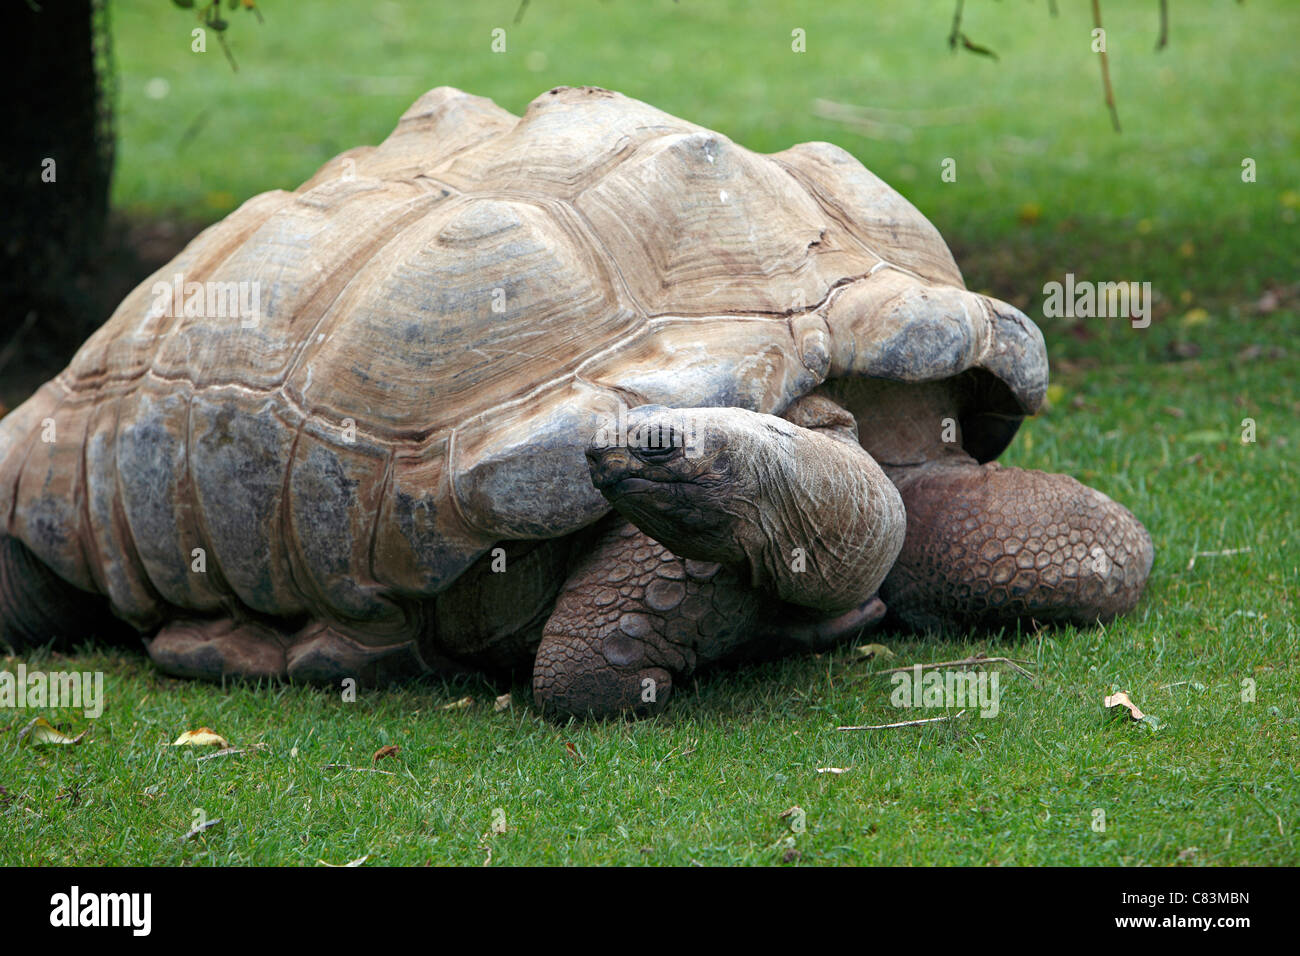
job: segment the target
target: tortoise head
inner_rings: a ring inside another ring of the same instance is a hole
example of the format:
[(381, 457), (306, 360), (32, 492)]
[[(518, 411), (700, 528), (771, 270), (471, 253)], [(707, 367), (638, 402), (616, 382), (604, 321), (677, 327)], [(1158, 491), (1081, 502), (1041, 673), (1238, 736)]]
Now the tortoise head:
[(682, 555), (731, 549), (727, 503), (745, 495), (745, 470), (734, 468), (735, 456), (746, 454), (746, 430), (751, 424), (739, 420), (748, 414), (739, 409), (673, 409), (658, 405), (648, 405), (621, 411), (617, 421), (604, 424), (585, 451), (594, 485), (612, 505), (652, 536)]

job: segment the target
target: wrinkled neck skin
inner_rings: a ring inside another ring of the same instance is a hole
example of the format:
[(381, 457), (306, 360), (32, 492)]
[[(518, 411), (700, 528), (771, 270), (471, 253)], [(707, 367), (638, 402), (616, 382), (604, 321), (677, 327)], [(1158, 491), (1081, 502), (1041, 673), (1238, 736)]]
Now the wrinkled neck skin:
[(955, 380), (913, 384), (863, 378), (831, 381), (817, 390), (846, 408), (857, 420), (860, 443), (896, 485), (905, 484), (920, 474), (939, 467), (974, 465), (976, 461), (963, 448), (960, 422), (963, 398), (960, 384)]
[(824, 434), (772, 420), (760, 426), (765, 432), (749, 436), (746, 449), (735, 449), (735, 456), (752, 464), (723, 506), (736, 517), (734, 540), (756, 586), (772, 589), (784, 600), (825, 611), (839, 611), (858, 606), (875, 594), (901, 547), (905, 522), (901, 500), (880, 469), (855, 446)]

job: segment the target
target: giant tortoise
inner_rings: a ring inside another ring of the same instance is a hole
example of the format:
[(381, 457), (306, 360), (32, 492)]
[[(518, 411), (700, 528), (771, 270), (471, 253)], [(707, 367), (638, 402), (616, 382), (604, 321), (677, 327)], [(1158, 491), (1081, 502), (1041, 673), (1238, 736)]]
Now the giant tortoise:
[(829, 645), (890, 614), (915, 628), (1108, 619), (1135, 606), (1154, 557), (1148, 533), (1124, 507), (1070, 478), (992, 464), (1044, 397), (1048, 370), (1042, 334), (1017, 308), (969, 290), (940, 235), (916, 209), (842, 149), (816, 142), (761, 156), (720, 135), (603, 88), (553, 88), (516, 117), (488, 100), (443, 87), (421, 96), (382, 144), (344, 152), (296, 190), (262, 193), (204, 232), (130, 295), (61, 373), (0, 423), (0, 636), (14, 646), (136, 631), (164, 672), (197, 678), (386, 679), (436, 670), (531, 668), (535, 699), (551, 715), (655, 712), (681, 680), (706, 663)]

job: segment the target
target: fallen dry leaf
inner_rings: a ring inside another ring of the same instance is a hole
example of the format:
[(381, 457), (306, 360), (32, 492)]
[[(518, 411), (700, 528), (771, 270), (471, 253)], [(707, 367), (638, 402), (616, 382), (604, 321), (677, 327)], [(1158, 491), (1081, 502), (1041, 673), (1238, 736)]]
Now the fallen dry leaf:
[(380, 760), (397, 755), (400, 751), (400, 746), (396, 745), (385, 745), (375, 752), (372, 758), (372, 762), (377, 762)]
[(779, 819), (785, 819), (797, 813), (802, 812), (802, 808), (797, 805), (784, 811), (779, 814)]
[(205, 726), (183, 733), (171, 746), (209, 746), (214, 745), (226, 749), (230, 749), (230, 744), (225, 738)]
[(318, 863), (324, 866), (334, 868), (354, 868), (359, 867), (365, 863), (369, 858), (369, 853), (367, 855), (350, 861), (344, 864), (333, 864), (318, 858)]
[(846, 773), (850, 768), (828, 767), (818, 768), (815, 770), (819, 774), (827, 773), (835, 775)]
[(509, 709), (512, 705), (512, 695), (509, 693), (498, 696), (495, 700), (494, 705), (494, 711), (499, 712)]
[(474, 701), (472, 696), (467, 696), (441, 706), (439, 709), (445, 711), (464, 709), (473, 705)]
[(36, 718), (21, 729), (18, 736), (19, 743), (29, 741), (34, 745), (74, 745), (80, 742), (89, 732), (89, 728), (75, 737), (71, 737), (56, 729), (43, 718)]
[(1121, 691), (1115, 694), (1106, 696), (1104, 700), (1104, 707), (1110, 709), (1119, 706), (1127, 708), (1130, 714), (1135, 721), (1139, 721), (1143, 720), (1144, 716), (1143, 712), (1132, 702), (1126, 692)]
[(576, 746), (572, 742), (566, 741), (565, 746), (567, 753), (576, 761), (581, 761), (582, 757)]

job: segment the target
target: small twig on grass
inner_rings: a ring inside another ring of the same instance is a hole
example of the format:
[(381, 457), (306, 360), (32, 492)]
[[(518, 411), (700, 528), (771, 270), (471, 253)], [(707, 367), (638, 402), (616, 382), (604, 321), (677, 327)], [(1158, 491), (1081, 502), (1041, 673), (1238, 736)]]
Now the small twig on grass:
[(909, 672), (918, 668), (922, 670), (969, 665), (997, 663), (1007, 663), (1033, 681), (1037, 680), (1033, 674), (1019, 665), (1024, 664), (1034, 664), (1034, 661), (1023, 659), (1014, 659), (1007, 657), (987, 657), (980, 654), (967, 659), (901, 666), (872, 672), (871, 676), (878, 676), (895, 673)]
[(181, 837), (182, 842), (188, 841), (214, 827), (222, 822), (222, 818), (218, 818), (203, 822), (198, 824)]
[(1265, 805), (1261, 799), (1253, 792), (1253, 790), (1242, 788), (1242, 792), (1246, 793), (1253, 800), (1267, 813), (1271, 813), (1275, 817), (1280, 835), (1290, 841), (1286, 834), (1281, 816), (1274, 810)]
[(346, 770), (356, 772), (365, 772), (396, 776), (395, 772), (372, 768), (354, 767), (346, 765), (334, 764), (324, 765), (323, 770)]
[(691, 748), (678, 752), (675, 748), (667, 754), (656, 763), (656, 771), (665, 762), (670, 759), (677, 757), (684, 757), (696, 752), (696, 747)]
[(248, 749), (230, 748), (226, 748), (216, 752), (203, 756), (197, 758), (196, 762), (199, 762), (222, 757), (243, 754), (248, 752)]
[(937, 722), (954, 720), (963, 716), (967, 710), (963, 709), (954, 715), (935, 717), (881, 725), (840, 726), (835, 729), (839, 731), (853, 731), (897, 728), (915, 726)]
[(1202, 551), (1194, 552), (1187, 566), (1187, 571), (1191, 571), (1194, 567), (1198, 557), (1209, 557), (1228, 556), (1252, 552), (1252, 547), (1246, 547), (1242, 548), (1230, 549), (1216, 551)]

